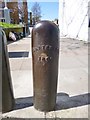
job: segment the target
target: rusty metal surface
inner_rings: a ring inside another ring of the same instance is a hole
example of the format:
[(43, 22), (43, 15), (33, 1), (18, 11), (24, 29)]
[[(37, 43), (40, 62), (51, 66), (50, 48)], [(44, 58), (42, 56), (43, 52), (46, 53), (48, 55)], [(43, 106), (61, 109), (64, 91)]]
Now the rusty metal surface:
[(14, 99), (12, 86), (11, 79), (10, 69), (9, 62), (8, 54), (7, 50), (6, 39), (4, 32), (2, 35), (3, 35), (2, 38), (2, 113), (4, 113), (12, 110), (14, 106)]
[(48, 21), (42, 21), (35, 25), (32, 31), (32, 46), (33, 70), (33, 78), (34, 96), (34, 107), (39, 110), (42, 111), (49, 111), (54, 110), (56, 102), (57, 83), (58, 75), (58, 66), (59, 48), (59, 30), (57, 26), (53, 23)]

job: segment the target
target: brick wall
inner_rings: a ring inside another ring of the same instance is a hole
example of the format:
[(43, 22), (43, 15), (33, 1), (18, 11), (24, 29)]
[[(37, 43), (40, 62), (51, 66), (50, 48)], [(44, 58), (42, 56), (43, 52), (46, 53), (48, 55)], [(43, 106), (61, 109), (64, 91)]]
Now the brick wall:
[(26, 23), (27, 25), (28, 21), (28, 11), (27, 6), (27, 2), (23, 2), (23, 6), (24, 14), (24, 23)]
[(5, 6), (4, 2), (1, 2), (0, 0), (0, 21), (4, 21), (4, 9), (3, 9)]
[(7, 5), (8, 9), (10, 9), (11, 13), (10, 11), (10, 16), (12, 20), (13, 23), (18, 24), (19, 23), (19, 19), (18, 8), (18, 2), (8, 2)]

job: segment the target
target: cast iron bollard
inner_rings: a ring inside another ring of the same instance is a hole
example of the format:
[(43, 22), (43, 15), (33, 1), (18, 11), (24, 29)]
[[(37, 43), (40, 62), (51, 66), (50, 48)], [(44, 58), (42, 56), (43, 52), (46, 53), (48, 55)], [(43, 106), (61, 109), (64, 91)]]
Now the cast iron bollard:
[(26, 26), (24, 26), (23, 29), (23, 37), (26, 37)]
[(33, 73), (33, 78), (34, 96), (34, 107), (39, 110), (42, 111), (50, 111), (55, 109), (56, 99), (57, 86), (58, 72), (58, 67), (59, 49), (59, 30), (57, 26), (53, 23), (49, 21), (42, 21), (35, 25), (32, 31), (32, 49)]
[(6, 41), (5, 33), (3, 31), (2, 34), (2, 113), (4, 113), (12, 110), (14, 105), (14, 100), (12, 86), (11, 80), (10, 69), (9, 63), (8, 56), (7, 48)]

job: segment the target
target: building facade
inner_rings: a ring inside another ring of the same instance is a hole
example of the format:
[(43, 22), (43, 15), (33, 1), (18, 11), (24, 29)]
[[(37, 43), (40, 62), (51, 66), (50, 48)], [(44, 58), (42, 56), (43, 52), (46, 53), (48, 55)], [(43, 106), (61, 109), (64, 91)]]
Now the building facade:
[(24, 23), (27, 24), (28, 24), (28, 10), (27, 5), (27, 1), (25, 0), (23, 3), (24, 16)]
[(2, 3), (0, 0), (0, 22), (4, 22), (5, 21), (4, 14), (4, 9), (5, 5), (3, 1)]
[(86, 0), (77, 0), (77, 3), (76, 0), (59, 0), (59, 20), (60, 34), (62, 37), (66, 37), (73, 38), (81, 40), (88, 41), (88, 1)]
[[(7, 8), (8, 8), (10, 12), (10, 16), (11, 20), (10, 22), (15, 24), (19, 24), (20, 22), (20, 18), (21, 20), (21, 22), (25, 24), (28, 24), (28, 14), (27, 1), (26, 0), (22, 1), (24, 0), (19, 1), (21, 2), (21, 6), (23, 7), (19, 7), (19, 5), (20, 5), (18, 0), (12, 1), (14, 0), (8, 0), (7, 4)], [(2, 9), (4, 9), (5, 5), (4, 1), (3, 3), (1, 2), (0, 2), (0, 17), (1, 21), (0, 19), (1, 22), (4, 15)], [(20, 17), (21, 15), (21, 19)]]
[(11, 23), (18, 24), (19, 23), (19, 19), (18, 8), (18, 2), (7, 2), (7, 6), (10, 11), (10, 13)]

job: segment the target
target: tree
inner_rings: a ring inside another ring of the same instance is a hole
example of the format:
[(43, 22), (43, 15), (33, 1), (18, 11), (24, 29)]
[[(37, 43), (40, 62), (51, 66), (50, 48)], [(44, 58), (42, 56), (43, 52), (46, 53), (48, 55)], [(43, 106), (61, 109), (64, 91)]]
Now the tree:
[(22, 21), (24, 23), (28, 23), (28, 15), (27, 4), (27, 0), (24, 0), (24, 2), (19, 2), (18, 5), (19, 17), (20, 21)]
[(41, 9), (40, 5), (36, 2), (35, 3), (32, 7), (31, 9), (33, 17), (33, 18), (35, 21), (35, 23), (39, 21), (40, 21), (41, 17)]

